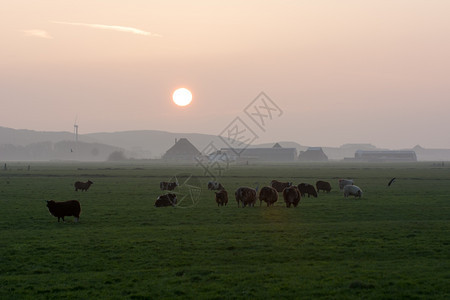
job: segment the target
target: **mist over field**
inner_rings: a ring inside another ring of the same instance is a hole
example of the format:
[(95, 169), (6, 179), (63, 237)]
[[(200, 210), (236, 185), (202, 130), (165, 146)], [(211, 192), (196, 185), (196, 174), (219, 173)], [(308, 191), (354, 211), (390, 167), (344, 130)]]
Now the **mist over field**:
[[(38, 161), (61, 160), (86, 161), (107, 161), (112, 153), (122, 153), (121, 159), (161, 159), (168, 150), (181, 138), (187, 138), (200, 153), (212, 142), (217, 148), (229, 147), (219, 136), (196, 133), (177, 133), (151, 130), (95, 133), (78, 135), (78, 140), (74, 132), (47, 132), (28, 130), (17, 130), (0, 126), (0, 161)], [(339, 147), (322, 147), (329, 160), (334, 161), (340, 161), (346, 158), (353, 158), (357, 150), (366, 150), (370, 151), (381, 150), (406, 150), (404, 149), (383, 149), (371, 144), (344, 144)], [(419, 161), (450, 161), (450, 149), (426, 149), (418, 145), (411, 149), (407, 149), (415, 152)], [(285, 148), (294, 148), (298, 154), (307, 150), (311, 145), (302, 145), (293, 141), (285, 141), (275, 140), (269, 143), (255, 143), (244, 146), (250, 148), (272, 148), (276, 143)]]

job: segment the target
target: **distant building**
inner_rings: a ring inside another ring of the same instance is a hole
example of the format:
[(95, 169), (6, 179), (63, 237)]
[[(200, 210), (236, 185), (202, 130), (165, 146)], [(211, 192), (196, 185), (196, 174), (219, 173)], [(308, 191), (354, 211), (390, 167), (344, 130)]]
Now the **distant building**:
[(297, 148), (283, 148), (277, 143), (271, 148), (224, 148), (220, 149), (221, 153), (225, 153), (231, 161), (242, 161), (249, 162), (247, 161), (262, 162), (288, 162), (295, 161), (297, 157)]
[(191, 143), (185, 138), (175, 139), (175, 144), (170, 148), (166, 152), (162, 157), (164, 159), (170, 161), (195, 162), (195, 156), (200, 155), (200, 151)]
[(422, 146), (416, 145), (412, 150), (416, 153), (418, 161), (450, 161), (450, 149), (427, 149), (420, 147)]
[(305, 151), (301, 151), (299, 155), (299, 161), (308, 162), (321, 162), (328, 161), (328, 158), (321, 147), (310, 147)]
[(274, 144), (272, 148), (277, 148), (278, 149), (283, 147), (281, 146), (278, 142)]
[(375, 151), (357, 150), (355, 153), (355, 161), (378, 162), (416, 162), (417, 160), (415, 151), (409, 150), (383, 150)]

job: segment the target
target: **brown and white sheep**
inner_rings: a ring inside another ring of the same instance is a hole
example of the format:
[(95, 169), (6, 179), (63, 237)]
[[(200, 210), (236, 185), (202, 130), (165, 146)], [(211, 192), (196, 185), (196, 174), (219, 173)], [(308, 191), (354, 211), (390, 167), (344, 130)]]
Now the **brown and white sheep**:
[(292, 186), (292, 182), (281, 182), (277, 180), (272, 180), (270, 184), (277, 192), (281, 192), (287, 187), (288, 187)]
[(248, 205), (249, 207), (252, 206), (253, 208), (257, 198), (257, 190), (252, 188), (246, 187), (239, 187), (235, 192), (235, 196), (238, 206), (239, 207), (240, 207), (240, 203), (242, 203), (242, 207), (244, 207)]
[(209, 181), (207, 186), (208, 188), (208, 190), (223, 190), (225, 189), (223, 185), (221, 183), (214, 181)]
[(226, 190), (222, 189), (216, 192), (215, 193), (215, 199), (218, 206), (226, 206), (228, 202), (228, 194)]
[(286, 204), (286, 207), (290, 208), (292, 204), (296, 208), (301, 199), (301, 195), (300, 192), (296, 186), (291, 186), (286, 188), (283, 191), (283, 197)]
[(271, 206), (273, 206), (274, 203), (278, 201), (278, 193), (273, 187), (265, 186), (266, 187), (262, 187), (259, 193), (260, 206), (262, 202), (262, 201), (266, 202), (268, 207)]

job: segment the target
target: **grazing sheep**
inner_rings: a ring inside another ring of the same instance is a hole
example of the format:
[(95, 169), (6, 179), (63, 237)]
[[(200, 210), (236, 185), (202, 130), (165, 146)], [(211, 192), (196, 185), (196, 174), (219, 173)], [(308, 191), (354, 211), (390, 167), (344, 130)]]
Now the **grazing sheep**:
[(268, 207), (271, 206), (273, 206), (274, 203), (278, 201), (278, 193), (274, 188), (267, 186), (263, 187), (262, 187), (259, 194), (260, 206), (261, 206), (262, 201), (265, 201), (266, 202)]
[(242, 207), (244, 207), (248, 205), (254, 207), (255, 201), (256, 203), (257, 193), (257, 189), (255, 189), (247, 187), (239, 187), (235, 192), (235, 196), (238, 206), (239, 207), (240, 207), (240, 203), (242, 203)]
[(354, 196), (356, 199), (356, 197), (361, 198), (362, 194), (362, 191), (358, 186), (354, 185), (346, 185), (343, 189), (344, 193), (344, 197), (346, 197), (346, 198), (350, 195)]
[(60, 217), (64, 223), (64, 217), (67, 216), (73, 216), (75, 217), (75, 221), (78, 222), (81, 210), (81, 208), (80, 203), (76, 200), (72, 200), (61, 202), (56, 202), (52, 200), (48, 201), (47, 202), (47, 207), (50, 213), (54, 216), (58, 218), (58, 222), (60, 221)]
[(214, 181), (209, 181), (207, 186), (208, 188), (208, 190), (223, 190), (225, 189), (223, 185), (221, 183)]
[(75, 191), (78, 191), (79, 188), (81, 191), (87, 191), (89, 188), (93, 183), (93, 182), (89, 180), (86, 182), (82, 182), (78, 181), (74, 183)]
[(305, 194), (308, 194), (308, 198), (309, 198), (311, 194), (313, 197), (317, 198), (317, 193), (313, 185), (306, 183), (301, 183), (298, 185), (298, 189), (300, 192), (301, 196), (305, 196)]
[(341, 191), (342, 191), (345, 186), (348, 185), (352, 185), (354, 184), (354, 180), (352, 179), (339, 179), (339, 187)]
[(272, 180), (271, 183), (271, 187), (276, 188), (274, 189), (278, 191), (276, 192), (281, 192), (287, 187), (288, 187), (292, 186), (292, 182), (281, 182), (276, 180)]
[(222, 189), (217, 192), (215, 192), (215, 199), (218, 206), (226, 206), (228, 202), (228, 194), (226, 190)]
[(300, 192), (296, 186), (290, 186), (292, 187), (288, 187), (283, 190), (283, 197), (286, 204), (286, 207), (290, 208), (291, 207), (291, 203), (296, 208), (301, 199), (301, 195)]
[(177, 204), (177, 199), (175, 194), (171, 193), (170, 193), (163, 195), (159, 196), (155, 202), (154, 206), (157, 207), (175, 206), (176, 202)]
[(167, 190), (171, 191), (175, 189), (178, 185), (178, 183), (176, 182), (160, 182), (160, 189), (163, 190)]
[(331, 190), (331, 184), (329, 182), (323, 181), (317, 181), (316, 184), (317, 192), (319, 193), (320, 190), (326, 191), (328, 194)]

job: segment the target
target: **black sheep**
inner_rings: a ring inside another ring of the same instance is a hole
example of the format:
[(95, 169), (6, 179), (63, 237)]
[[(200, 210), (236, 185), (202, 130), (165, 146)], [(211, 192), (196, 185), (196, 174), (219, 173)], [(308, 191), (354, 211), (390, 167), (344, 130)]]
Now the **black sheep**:
[(328, 194), (331, 190), (331, 184), (329, 182), (323, 181), (317, 181), (316, 184), (317, 191), (319, 194), (320, 190), (326, 191)]
[(58, 222), (59, 222), (61, 217), (64, 223), (64, 217), (67, 216), (73, 216), (75, 217), (75, 221), (78, 222), (81, 210), (81, 208), (80, 203), (76, 200), (72, 200), (61, 202), (56, 202), (52, 200), (48, 201), (47, 202), (47, 206), (50, 213), (54, 216), (58, 218)]
[(300, 183), (297, 187), (301, 194), (301, 196), (305, 196), (305, 194), (308, 194), (308, 198), (309, 198), (311, 194), (313, 197), (317, 197), (317, 193), (313, 185), (306, 183)]
[(89, 188), (91, 184), (92, 186), (93, 182), (89, 180), (86, 182), (81, 182), (79, 181), (75, 182), (74, 187), (75, 185), (75, 191), (79, 191), (77, 190), (80, 189), (83, 191), (87, 191)]
[(158, 197), (155, 203), (155, 206), (158, 207), (175, 206), (177, 202), (177, 200), (176, 195), (172, 193), (167, 193), (169, 194), (162, 195)]

